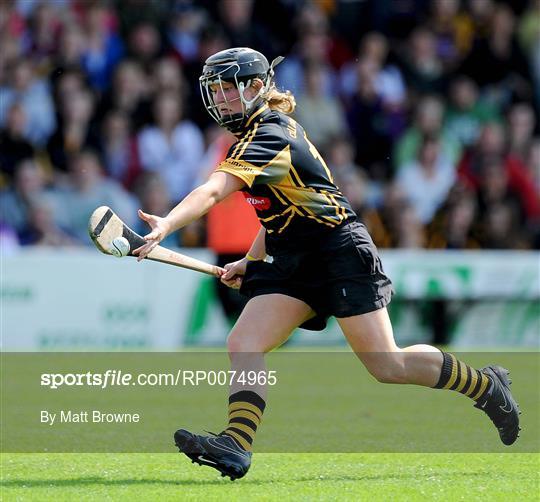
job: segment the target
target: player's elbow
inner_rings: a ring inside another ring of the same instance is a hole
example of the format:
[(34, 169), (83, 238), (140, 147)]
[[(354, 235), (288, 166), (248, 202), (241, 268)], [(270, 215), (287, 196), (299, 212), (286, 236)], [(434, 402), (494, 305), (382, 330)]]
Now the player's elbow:
[(220, 202), (230, 193), (226, 189), (226, 184), (222, 183), (220, 179), (211, 179), (202, 187), (204, 187), (208, 201), (214, 205)]
[(206, 184), (199, 187), (198, 190), (200, 198), (199, 199), (200, 207), (203, 208), (203, 212), (205, 213), (222, 200), (220, 192), (218, 188), (210, 184)]
[(208, 196), (208, 200), (209, 208), (213, 207), (214, 206), (222, 200), (223, 198), (219, 191), (215, 189), (214, 189), (209, 192)]

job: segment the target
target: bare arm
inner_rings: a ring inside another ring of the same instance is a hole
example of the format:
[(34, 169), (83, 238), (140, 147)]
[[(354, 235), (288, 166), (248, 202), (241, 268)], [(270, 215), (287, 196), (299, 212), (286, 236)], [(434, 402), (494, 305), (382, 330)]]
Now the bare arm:
[(262, 226), (254, 239), (249, 251), (244, 258), (232, 263), (227, 264), (224, 266), (225, 272), (221, 277), (221, 281), (226, 285), (234, 289), (240, 288), (243, 277), (245, 274), (247, 265), (249, 261), (258, 261), (263, 260), (266, 256), (265, 238), (266, 230)]
[(248, 258), (246, 259), (258, 260), (262, 260), (266, 257), (265, 236), (266, 230), (262, 225), (254, 240), (247, 254)]
[(232, 193), (239, 190), (245, 186), (244, 182), (235, 176), (224, 172), (216, 172), (211, 175), (208, 181), (194, 190), (189, 194), (163, 218), (145, 213), (139, 209), (139, 216), (150, 225), (152, 231), (143, 238), (148, 242), (134, 251), (140, 261), (169, 234), (200, 218), (219, 202)]
[(222, 172), (218, 172), (212, 174), (207, 182), (195, 189), (182, 200), (165, 218), (170, 227), (170, 229), (167, 235), (181, 228), (205, 215), (212, 207), (232, 193), (239, 190), (245, 186), (244, 182), (235, 176)]

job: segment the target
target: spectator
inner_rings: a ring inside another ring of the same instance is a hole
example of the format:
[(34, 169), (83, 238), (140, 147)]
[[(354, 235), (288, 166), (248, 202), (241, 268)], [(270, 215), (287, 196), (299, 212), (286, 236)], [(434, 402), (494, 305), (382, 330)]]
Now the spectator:
[(7, 118), (7, 111), (15, 100), (23, 105), (27, 119), (24, 137), (37, 146), (43, 146), (54, 130), (56, 124), (53, 103), (47, 82), (41, 80), (36, 77), (32, 63), (27, 59), (22, 59), (15, 62), (11, 68), (9, 85), (0, 87), (0, 126), (4, 126)]
[(51, 203), (50, 199), (38, 197), (31, 200), (28, 210), (28, 220), (27, 224), (21, 231), (19, 235), (21, 246), (30, 245), (46, 247), (68, 247), (80, 245), (74, 237), (66, 230), (56, 223), (55, 218), (55, 208)]
[(522, 50), (527, 54), (531, 55), (537, 46), (537, 43), (540, 38), (540, 0), (530, 0), (529, 5), (525, 12), (522, 15), (518, 22), (518, 26), (517, 33)]
[[(153, 95), (158, 96), (164, 93), (170, 93), (174, 94), (181, 99), (185, 106), (185, 117), (191, 117), (194, 110), (200, 112), (200, 107), (192, 105), (192, 100), (190, 100), (191, 91), (188, 86), (180, 64), (174, 59), (170, 57), (163, 57), (157, 61), (153, 66), (152, 78), (151, 83)], [(197, 96), (199, 91), (197, 88)]]
[(58, 72), (51, 75), (54, 91), (54, 101), (58, 119), (61, 123), (62, 107), (66, 96), (76, 95), (77, 93), (86, 92), (89, 88), (86, 81), (84, 73), (76, 67), (70, 67), (68, 68), (59, 70)]
[(520, 196), (509, 184), (509, 179), (508, 174), (505, 168), (504, 159), (500, 157), (484, 158), (481, 170), (481, 175), (479, 181), (479, 187), (477, 192), (480, 214), (484, 215), (488, 213), (492, 207), (499, 205), (508, 207), (514, 218), (517, 226), (522, 226), (525, 222), (525, 211)]
[(0, 2), (0, 33), (6, 33), (7, 37), (21, 39), (24, 33), (26, 27), (25, 14), (21, 13), (19, 9), (15, 8), (14, 2)]
[(377, 245), (385, 243), (388, 236), (377, 209), (383, 204), (383, 184), (379, 182), (369, 179), (364, 170), (354, 162), (354, 146), (350, 140), (344, 137), (331, 138), (327, 145), (325, 157), (328, 161), (328, 165), (333, 175), (334, 181), (342, 193), (346, 196), (355, 212), (360, 216), (361, 221), (365, 224)]
[(55, 6), (54, 3), (40, 2), (33, 10), (29, 19), (29, 30), (26, 35), (27, 54), (30, 55), (35, 63), (42, 68), (48, 68), (57, 49), (58, 38), (62, 28), (61, 13)]
[(513, 98), (526, 99), (530, 96), (530, 76), (527, 61), (515, 38), (515, 18), (510, 8), (502, 4), (498, 4), (494, 9), (489, 37), (485, 40), (480, 40), (475, 46), (463, 64), (461, 72), (470, 76), (482, 88), (489, 93), (490, 99), (499, 106), (507, 105)]
[(96, 154), (89, 150), (83, 150), (72, 158), (69, 163), (70, 169), (68, 184), (63, 195), (65, 196), (64, 209), (69, 217), (69, 231), (82, 243), (90, 246), (91, 242), (88, 237), (88, 219), (97, 206), (106, 205), (111, 207), (128, 226), (134, 226), (137, 220), (136, 212), (138, 203), (135, 197), (123, 189), (116, 181), (104, 177), (102, 167)]
[(509, 154), (517, 158), (526, 164), (526, 159), (531, 145), (536, 124), (534, 111), (530, 105), (526, 103), (518, 103), (511, 107), (508, 114), (508, 132)]
[(141, 168), (136, 138), (132, 134), (127, 116), (123, 113), (112, 109), (107, 115), (103, 121), (100, 141), (100, 149), (107, 175), (121, 184), (128, 189), (133, 188), (133, 183), (140, 173)]
[(528, 60), (532, 71), (533, 83), (533, 87), (535, 91), (536, 109), (537, 113), (540, 113), (540, 0), (530, 0), (529, 8), (524, 12), (519, 21), (518, 31), (518, 35), (521, 48)]
[(444, 202), (456, 178), (456, 172), (454, 166), (441, 150), (440, 140), (435, 136), (426, 136), (423, 140), (419, 151), (417, 160), (403, 166), (399, 169), (396, 181), (401, 190), (411, 204), (419, 221), (423, 224), (429, 223), (437, 210)]
[(510, 188), (517, 193), (523, 202), (527, 218), (532, 221), (540, 219), (540, 203), (538, 194), (535, 189), (533, 181), (527, 169), (520, 160), (506, 153), (504, 130), (500, 124), (490, 122), (482, 130), (477, 144), (466, 153), (460, 162), (458, 168), (459, 177), (468, 186), (476, 190), (479, 186), (482, 173), (482, 167), (491, 159), (495, 157), (502, 157)]
[[(8, 80), (9, 69), (13, 67), (17, 61), (23, 57), (22, 44), (20, 40), (9, 36), (8, 31), (1, 31), (1, 19), (0, 22), (0, 46), (2, 50), (0, 60), (0, 83), (4, 85)], [(0, 8), (0, 19), (2, 14), (1, 7)]]
[(160, 34), (153, 24), (147, 22), (137, 25), (129, 35), (128, 44), (128, 53), (130, 58), (138, 63), (147, 71), (151, 70), (153, 62), (158, 58), (162, 51), (162, 43)]
[[(199, 50), (197, 59), (184, 65), (182, 69), (186, 79), (189, 90), (189, 95), (200, 96), (199, 79), (204, 62), (207, 58), (216, 53), (229, 47), (230, 45), (224, 33), (223, 29), (219, 25), (209, 24), (202, 31), (199, 43)], [(190, 116), (198, 126), (204, 129), (215, 124), (213, 120), (202, 106), (196, 104), (190, 111)]]
[[(19, 233), (27, 224), (30, 204), (32, 200), (40, 197), (47, 196), (51, 201), (51, 203), (58, 203), (54, 207), (59, 208), (60, 204), (56, 193), (46, 188), (45, 177), (42, 169), (31, 159), (26, 159), (17, 165), (15, 171), (13, 184), (10, 188), (3, 190), (0, 194), (0, 217), (3, 222)], [(58, 210), (56, 214), (60, 222), (61, 215)]]
[(368, 5), (363, 8), (357, 8), (357, 19), (351, 20), (361, 25), (365, 26), (364, 31), (370, 29), (372, 25), (370, 17), (373, 17), (373, 23), (377, 29), (384, 31), (391, 38), (397, 41), (401, 42), (418, 26), (420, 18), (424, 16), (428, 7), (428, 0), (420, 2), (396, 2), (393, 0), (380, 0), (369, 4), (366, 2), (361, 2)]
[(153, 90), (154, 94), (158, 95), (164, 92), (176, 93), (178, 95), (184, 95), (186, 91), (185, 87), (184, 78), (181, 67), (174, 58), (160, 58), (153, 66), (152, 78)]
[(336, 11), (335, 6), (324, 2), (297, 2), (297, 6), (298, 11), (294, 20), (295, 30), (299, 37), (306, 35), (324, 35), (325, 39), (325, 49), (327, 61), (334, 69), (339, 70), (345, 62), (349, 61), (353, 55), (351, 51), (342, 38), (342, 33), (339, 20), (332, 16), (332, 24), (330, 24), (330, 16)]
[(389, 178), (388, 153), (391, 147), (391, 135), (392, 129), (391, 116), (387, 115), (381, 98), (378, 94), (376, 88), (376, 77), (380, 67), (375, 63), (369, 60), (361, 60), (356, 67), (359, 74), (356, 93), (352, 98), (349, 106), (347, 115), (349, 127), (356, 144), (356, 161), (361, 165), (365, 166), (373, 179)]
[(294, 48), (292, 53), (288, 55), (284, 62), (280, 64), (276, 73), (276, 79), (278, 87), (290, 91), (296, 96), (300, 95), (305, 92), (304, 86), (305, 82), (304, 75), (305, 68), (310, 65), (317, 65), (323, 68), (323, 91), (325, 95), (330, 96), (337, 94), (339, 83), (337, 75), (329, 63), (329, 39), (326, 33), (311, 33), (301, 33), (298, 41)]
[(360, 166), (354, 163), (354, 147), (351, 141), (343, 137), (331, 138), (327, 145), (327, 153), (328, 165), (332, 173), (335, 182), (341, 191), (347, 198), (357, 214), (363, 214), (365, 207), (374, 207), (380, 205), (382, 196), (380, 189), (375, 183), (369, 181)]
[(527, 169), (536, 189), (537, 193), (540, 193), (540, 136), (532, 139), (526, 159), (526, 163)]
[(467, 0), (467, 9), (473, 25), (473, 32), (474, 36), (467, 47), (466, 53), (469, 53), (472, 48), (474, 43), (487, 39), (491, 31), (491, 23), (493, 12), (495, 8), (495, 0)]
[(400, 110), (405, 106), (406, 92), (405, 84), (401, 72), (398, 67), (388, 62), (389, 50), (389, 46), (387, 38), (379, 32), (372, 32), (365, 35), (362, 39), (358, 53), (358, 59), (349, 63), (344, 65), (340, 72), (341, 88), (344, 95), (348, 100), (355, 94), (358, 88), (358, 79), (361, 72), (357, 67), (360, 61), (365, 62), (371, 62), (378, 70), (374, 78), (374, 85), (377, 95), (381, 100), (384, 107), (389, 110), (396, 111)]
[(6, 123), (4, 129), (0, 130), (0, 172), (4, 181), (12, 181), (15, 168), (20, 162), (26, 159), (31, 158), (35, 155), (35, 150), (31, 143), (24, 138), (24, 133), (26, 129), (26, 118), (24, 108), (21, 104), (14, 102), (9, 110)]
[(134, 130), (136, 131), (150, 120), (148, 109), (150, 107), (149, 100), (150, 85), (148, 80), (139, 64), (133, 61), (124, 60), (115, 68), (112, 88), (104, 95), (98, 107), (97, 114), (98, 120), (102, 120), (111, 109), (115, 109), (121, 111), (127, 115)]
[[(185, 0), (54, 0), (7, 0), (0, 3), (0, 188), (5, 187), (0, 204), (15, 221), (26, 221), (31, 201), (41, 201), (43, 195), (54, 210), (55, 225), (69, 228), (69, 208), (73, 206), (80, 229), (92, 206), (110, 196), (109, 183), (121, 192), (120, 205), (132, 207), (134, 197), (117, 186), (138, 191), (137, 177), (148, 180), (151, 200), (167, 189), (163, 204), (175, 203), (205, 172), (205, 158), (214, 154), (212, 145), (204, 158), (201, 131), (211, 134), (213, 121), (193, 97), (199, 96), (199, 75), (207, 56), (234, 45), (252, 45), (271, 59), (278, 54), (287, 57), (277, 68), (278, 88), (291, 90), (301, 103), (297, 115), (312, 141), (326, 150), (325, 158), (335, 177), (379, 245), (397, 247), (475, 248), (481, 246), (540, 247), (540, 22), (540, 0), (448, 0), (343, 2), (329, 1), (315, 2), (223, 0), (216, 2)], [(459, 180), (426, 227), (415, 217), (415, 209), (391, 182), (394, 176), (399, 180), (406, 165), (419, 167), (419, 156), (424, 137), (434, 137), (439, 144), (440, 157), (458, 167)], [(183, 245), (204, 245), (216, 228), (227, 242), (227, 226), (217, 217), (210, 226), (191, 226), (182, 233)], [(69, 166), (89, 148), (99, 152), (97, 174), (76, 175)], [(496, 223), (517, 225), (515, 237), (506, 241), (491, 226)], [(43, 172), (21, 167), (21, 181), (15, 174), (21, 165), (33, 165), (39, 159)], [(504, 198), (493, 198), (498, 180)], [(56, 188), (45, 186), (52, 170)], [(83, 201), (82, 211), (75, 205), (76, 196)], [(51, 165), (47, 165), (44, 148), (50, 153)], [(284, 22), (271, 24), (267, 20), (280, 18)], [(226, 141), (216, 141), (221, 153)]]
[[(173, 206), (172, 202), (169, 197), (167, 188), (165, 183), (158, 172), (144, 172), (137, 179), (134, 186), (134, 192), (137, 196), (143, 211), (160, 216), (166, 216)], [(179, 233), (173, 233), (166, 237), (161, 244), (167, 247), (178, 247), (180, 244), (179, 237)], [(146, 235), (148, 232), (148, 225), (137, 217), (137, 222), (134, 230), (141, 235)]]
[(67, 173), (70, 157), (79, 153), (86, 148), (90, 148), (95, 149), (99, 147), (99, 138), (91, 122), (94, 110), (94, 99), (91, 93), (86, 90), (65, 94), (61, 98), (61, 121), (59, 126), (54, 134), (50, 139), (47, 145), (47, 150), (51, 162), (57, 174)]
[(90, 83), (97, 91), (102, 92), (106, 91), (109, 86), (112, 73), (115, 66), (121, 59), (124, 53), (124, 46), (122, 41), (111, 26), (110, 19), (111, 14), (103, 4), (95, 3), (90, 5), (86, 13), (85, 24), (86, 46), (82, 56), (82, 65), (89, 78)]
[(53, 76), (61, 75), (66, 69), (79, 69), (83, 62), (83, 56), (87, 41), (86, 35), (82, 28), (77, 24), (74, 23), (69, 25), (64, 26), (59, 37), (58, 48), (53, 57), (53, 65), (54, 69), (52, 73)]
[(517, 225), (518, 220), (511, 206), (499, 203), (488, 207), (481, 221), (480, 226), (481, 230), (480, 237), (480, 243), (483, 249), (525, 249), (530, 247), (521, 234)]
[(420, 27), (415, 29), (409, 38), (402, 60), (402, 65), (404, 72), (404, 76), (413, 93), (418, 94), (439, 94), (445, 91), (447, 83), (447, 75), (441, 60), (438, 56), (437, 51), (437, 41), (433, 32), (426, 27)]
[(259, 23), (253, 16), (254, 0), (219, 0), (218, 5), (220, 23), (224, 28), (226, 37), (230, 40), (231, 46), (236, 47), (250, 47), (263, 53), (271, 60), (276, 55), (275, 44), (271, 34), (268, 29), (266, 24)]
[(425, 240), (424, 228), (417, 216), (416, 212), (404, 193), (402, 192), (397, 184), (388, 185), (384, 200), (384, 204), (381, 209), (381, 220), (386, 229), (387, 235), (382, 243), (384, 247), (413, 249), (423, 247)]
[(415, 159), (423, 136), (428, 135), (435, 135), (439, 136), (442, 151), (449, 161), (453, 164), (457, 163), (461, 155), (462, 148), (458, 140), (448, 131), (443, 126), (443, 120), (444, 106), (442, 102), (439, 98), (432, 96), (426, 96), (420, 100), (415, 110), (415, 119), (413, 124), (407, 129), (403, 135), (395, 145), (394, 152), (394, 165), (398, 167), (407, 163)]
[(144, 128), (140, 133), (138, 139), (138, 144), (142, 165), (145, 170), (160, 172), (167, 186), (171, 200), (176, 203), (184, 197), (193, 187), (204, 150), (203, 136), (197, 126), (191, 122), (183, 119), (183, 110), (181, 102), (175, 94), (162, 94), (154, 101), (154, 113), (155, 125)]
[(478, 213), (476, 200), (473, 193), (462, 185), (456, 183), (452, 188), (443, 206), (441, 206), (428, 227), (428, 248), (457, 249), (476, 249), (480, 247), (476, 234), (476, 218)]
[(310, 65), (305, 68), (304, 76), (305, 80), (305, 93), (296, 97), (298, 105), (296, 111), (296, 118), (307, 132), (310, 139), (317, 147), (321, 147), (332, 137), (336, 137), (344, 134), (346, 130), (346, 123), (345, 114), (339, 99), (325, 95), (323, 88), (324, 86), (324, 72), (322, 68), (318, 66)]
[(437, 56), (444, 62), (446, 69), (453, 69), (468, 52), (472, 45), (475, 32), (473, 22), (469, 15), (460, 11), (460, 0), (431, 0), (431, 14), (427, 24), (433, 29), (436, 41)]
[(167, 33), (167, 39), (173, 50), (175, 55), (184, 63), (188, 63), (196, 61), (199, 53), (201, 36), (202, 36), (204, 26), (208, 23), (208, 17), (202, 9), (190, 4), (177, 4), (171, 18)]
[(396, 242), (395, 246), (398, 248), (407, 249), (422, 249), (425, 245), (425, 235), (424, 228), (418, 218), (415, 209), (411, 203), (404, 203), (395, 214)]
[(538, 117), (540, 114), (540, 36), (536, 43), (535, 49), (533, 52), (531, 59), (531, 66), (533, 74), (533, 78), (535, 93), (534, 99), (535, 97), (536, 111)]
[(119, 21), (122, 38), (127, 38), (134, 28), (142, 23), (150, 23), (159, 29), (162, 27), (165, 17), (169, 15), (169, 2), (164, 2), (161, 0), (114, 0)]
[(489, 122), (495, 121), (500, 119), (497, 109), (493, 106), (480, 98), (477, 85), (469, 77), (461, 75), (455, 78), (450, 85), (449, 101), (444, 120), (444, 128), (451, 135), (460, 141), (461, 145), (466, 148), (472, 145), (477, 139), (483, 125)]

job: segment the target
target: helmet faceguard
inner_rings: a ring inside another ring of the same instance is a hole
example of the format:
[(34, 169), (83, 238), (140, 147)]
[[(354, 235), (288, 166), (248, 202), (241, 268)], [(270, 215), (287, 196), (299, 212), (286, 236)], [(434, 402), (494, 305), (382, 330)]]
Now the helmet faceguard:
[[(239, 131), (260, 102), (263, 95), (270, 89), (275, 66), (285, 58), (279, 56), (269, 64), (265, 56), (261, 53), (248, 48), (234, 48), (219, 52), (206, 60), (202, 75), (199, 80), (202, 99), (205, 107), (210, 115), (217, 123), (233, 132)], [(228, 105), (239, 99), (242, 106), (242, 113), (223, 115), (219, 110), (219, 106)], [(248, 100), (243, 92), (250, 86), (255, 78), (259, 78), (263, 82), (263, 86), (253, 98)], [(223, 86), (224, 82), (232, 83), (239, 92), (239, 97), (232, 101), (225, 99)], [(218, 85), (225, 100), (218, 104), (214, 101), (214, 95), (210, 89), (211, 85)]]

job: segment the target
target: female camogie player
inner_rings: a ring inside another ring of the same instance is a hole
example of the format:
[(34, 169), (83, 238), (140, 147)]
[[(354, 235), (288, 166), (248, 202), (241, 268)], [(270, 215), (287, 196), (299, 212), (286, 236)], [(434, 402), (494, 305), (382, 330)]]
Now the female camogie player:
[[(426, 344), (402, 348), (396, 345), (386, 307), (392, 296), (392, 283), (385, 274), (375, 246), (365, 228), (333, 181), (332, 174), (301, 126), (288, 116), (295, 108), (294, 96), (278, 91), (273, 83), (274, 67), (284, 58), (276, 58), (270, 65), (263, 54), (248, 48), (232, 48), (215, 54), (206, 60), (200, 82), (204, 105), (214, 120), (239, 138), (208, 181), (194, 190), (164, 218), (139, 211), (139, 216), (152, 227), (144, 245), (134, 251), (140, 261), (166, 236), (204, 215), (210, 208), (233, 192), (240, 190), (256, 211), (262, 226), (245, 258), (225, 266), (220, 280), (251, 298), (226, 340), (233, 370), (264, 369), (264, 354), (282, 344), (298, 326), (318, 330), (323, 329), (329, 316), (335, 316), (350, 346), (371, 374), (380, 382), (410, 384), (457, 391), (473, 399), (494, 423), (504, 444), (510, 445), (517, 439), (519, 430), (518, 406), (509, 389), (508, 371), (498, 365), (476, 370), (452, 356)], [(228, 426), (219, 435), (199, 435), (180, 429), (174, 435), (177, 447), (195, 462), (210, 466), (233, 479), (243, 477), (250, 467), (252, 444), (265, 407), (265, 386), (245, 387), (236, 382), (231, 385)]]

